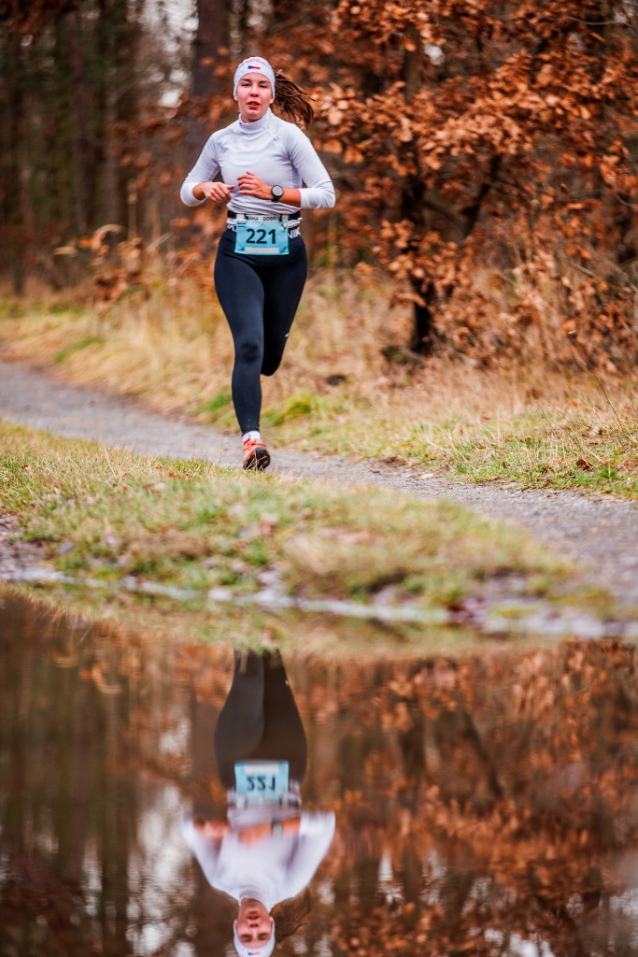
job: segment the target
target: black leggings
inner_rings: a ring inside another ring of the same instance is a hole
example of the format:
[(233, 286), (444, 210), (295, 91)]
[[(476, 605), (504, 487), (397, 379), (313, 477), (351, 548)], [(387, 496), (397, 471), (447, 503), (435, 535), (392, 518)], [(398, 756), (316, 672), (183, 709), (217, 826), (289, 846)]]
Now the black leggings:
[(225, 229), (219, 243), (214, 272), (217, 295), (227, 319), (234, 339), (235, 361), (232, 377), (232, 394), (235, 410), (242, 433), (259, 429), (261, 405), (260, 375), (272, 375), (280, 365), (287, 339), (303, 290), (307, 273), (307, 261), (305, 245), (301, 236), (290, 240), (290, 252), (286, 255), (250, 255), (234, 253), (235, 232)]
[(267, 654), (261, 655), (248, 651), (245, 655), (236, 654), (233, 682), (227, 699), (219, 716), (214, 737), (214, 747), (220, 780), (227, 790), (235, 786), (234, 766), (236, 762), (249, 759), (284, 760), (289, 762), (290, 779), (301, 783), (305, 774), (307, 761), (307, 743), (303, 727), (281, 658)]

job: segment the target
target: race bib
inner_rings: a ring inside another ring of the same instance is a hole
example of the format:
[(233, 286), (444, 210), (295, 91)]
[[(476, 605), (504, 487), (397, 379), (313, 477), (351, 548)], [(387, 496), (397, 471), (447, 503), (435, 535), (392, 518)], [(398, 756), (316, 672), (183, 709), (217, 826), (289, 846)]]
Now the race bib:
[(244, 222), (239, 220), (236, 224), (236, 233), (235, 252), (243, 254), (284, 255), (289, 253), (289, 236), (287, 223), (278, 221), (252, 221)]
[(236, 795), (248, 804), (281, 803), (287, 799), (289, 787), (289, 765), (287, 761), (243, 761), (235, 764)]

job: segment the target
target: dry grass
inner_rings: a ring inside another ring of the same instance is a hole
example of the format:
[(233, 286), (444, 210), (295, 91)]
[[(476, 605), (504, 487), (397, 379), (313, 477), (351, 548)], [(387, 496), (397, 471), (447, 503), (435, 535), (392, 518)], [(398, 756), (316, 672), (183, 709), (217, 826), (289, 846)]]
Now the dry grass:
[(266, 571), (291, 595), (364, 601), (380, 596), (387, 601), (406, 601), (437, 608), (450, 606), (494, 580), (520, 592), (519, 576), (524, 576), (529, 594), (540, 594), (565, 581), (566, 568), (514, 527), (499, 525), (446, 501), (421, 502), (376, 489), (365, 496), (315, 483), (282, 481), (273, 475), (255, 475), (216, 467), (201, 461), (165, 461), (107, 449), (85, 442), (63, 440), (22, 428), (0, 424), (0, 510), (18, 517), (22, 539), (39, 542), (60, 571), (116, 583), (124, 576), (190, 589), (229, 588), (238, 594), (254, 594), (263, 584)]
[[(281, 370), (264, 384), (263, 428), (269, 440), (329, 452), (381, 457), (439, 469), (476, 481), (506, 480), (533, 486), (582, 489), (626, 497), (638, 497), (638, 384), (597, 373), (552, 371), (543, 363), (537, 337), (530, 335), (530, 360), (522, 365), (483, 370), (468, 360), (432, 359), (425, 364), (396, 345), (408, 341), (409, 312), (387, 307), (389, 289), (369, 276), (359, 280), (326, 272), (315, 276), (308, 284)], [(28, 302), (7, 306), (0, 327), (4, 353), (19, 360), (57, 366), (67, 381), (101, 387), (119, 394), (136, 395), (156, 409), (182, 412), (236, 430), (229, 389), (233, 342), (214, 294), (185, 278), (164, 280), (157, 274), (149, 298), (134, 290), (101, 319), (95, 310), (72, 308), (48, 300)]]
[[(208, 417), (206, 406), (221, 394), (228, 394), (233, 357), (232, 338), (215, 295), (186, 280), (175, 284), (158, 282), (149, 300), (135, 292), (115, 306), (101, 319), (95, 309), (65, 308), (64, 302), (37, 298), (18, 304), (6, 302), (0, 332), (4, 355), (31, 363), (60, 366), (66, 380), (82, 385), (99, 385), (116, 393), (142, 396), (157, 409), (183, 411)], [(401, 339), (402, 316), (398, 311), (388, 317), (392, 323), (381, 333), (387, 311), (381, 303), (387, 292), (351, 281), (338, 283), (335, 277), (321, 275), (308, 283), (282, 368), (273, 379), (264, 382), (265, 404), (276, 405), (298, 391), (323, 389), (324, 380), (337, 373), (357, 381), (370, 399), (375, 392), (375, 382), (369, 381), (371, 375), (383, 376), (387, 364), (379, 351), (394, 338)], [(353, 344), (346, 357), (342, 354), (346, 342)]]

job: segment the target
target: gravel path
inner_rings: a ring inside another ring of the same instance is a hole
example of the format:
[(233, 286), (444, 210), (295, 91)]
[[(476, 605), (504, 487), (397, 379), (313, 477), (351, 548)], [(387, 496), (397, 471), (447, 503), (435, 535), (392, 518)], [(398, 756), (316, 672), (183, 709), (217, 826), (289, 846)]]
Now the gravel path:
[[(581, 566), (584, 579), (611, 591), (628, 609), (638, 609), (638, 503), (585, 497), (576, 493), (524, 490), (515, 486), (463, 484), (438, 474), (419, 472), (374, 461), (358, 463), (339, 457), (325, 457), (275, 449), (271, 470), (279, 474), (334, 482), (344, 486), (370, 483), (424, 498), (444, 496), (492, 517), (524, 525), (539, 541)], [(134, 402), (110, 397), (95, 391), (66, 386), (44, 374), (15, 364), (0, 362), (0, 417), (9, 422), (26, 424), (70, 438), (84, 438), (142, 453), (183, 458), (200, 457), (224, 466), (236, 466), (239, 453), (238, 439), (182, 419), (145, 411)]]

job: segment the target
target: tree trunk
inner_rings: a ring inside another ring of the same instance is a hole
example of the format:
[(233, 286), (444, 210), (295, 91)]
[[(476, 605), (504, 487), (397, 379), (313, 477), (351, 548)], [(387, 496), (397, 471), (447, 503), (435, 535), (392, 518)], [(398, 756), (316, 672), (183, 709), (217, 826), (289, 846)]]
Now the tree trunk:
[(48, 214), (56, 225), (60, 243), (65, 241), (73, 218), (74, 194), (74, 171), (69, 162), (73, 147), (72, 142), (72, 93), (68, 67), (70, 58), (68, 27), (68, 20), (64, 17), (57, 17), (54, 24), (54, 62), (52, 124), (47, 146), (50, 152), (51, 174), (50, 204)]
[(114, 43), (111, 5), (109, 0), (97, 0), (98, 19), (96, 29), (96, 44), (99, 72), (95, 86), (94, 117), (95, 140), (93, 157), (94, 169), (92, 184), (91, 206), (94, 212), (93, 226), (118, 221), (114, 207), (115, 194), (114, 159), (112, 145), (113, 93), (112, 86), (113, 53)]
[(408, 103), (423, 85), (423, 56), (422, 49), (423, 45), (418, 30), (413, 26), (407, 30), (404, 42), (406, 44), (404, 65), (403, 66), (404, 96)]
[[(115, 82), (114, 120), (119, 130), (128, 132), (120, 132), (121, 136), (130, 136), (137, 128), (139, 120), (139, 92), (137, 78), (138, 54), (140, 38), (140, 26), (135, 10), (131, 8), (126, 0), (114, 0), (113, 9), (115, 28), (114, 70)], [(119, 215), (117, 221), (126, 227), (130, 234), (140, 228), (140, 217), (136, 204), (134, 211), (134, 225), (131, 221), (130, 213), (131, 199), (135, 192), (134, 171), (120, 163), (116, 170), (117, 184), (117, 203)]]
[[(427, 215), (433, 213), (440, 217), (446, 225), (447, 234), (446, 238), (460, 244), (471, 234), (475, 227), (485, 199), (497, 181), (502, 169), (503, 158), (498, 154), (494, 154), (491, 159), (485, 177), (472, 202), (460, 211), (451, 206), (447, 201), (434, 190), (425, 190), (422, 181), (418, 180), (406, 185), (403, 196), (404, 217), (412, 219), (422, 229), (427, 229)], [(436, 290), (433, 282), (412, 279), (413, 290), (423, 302), (414, 302), (413, 327), (410, 342), (411, 350), (425, 356), (430, 355), (434, 348), (434, 317), (433, 306), (437, 299)], [(454, 287), (450, 287), (445, 294), (446, 299), (451, 296)]]
[(188, 130), (188, 164), (192, 167), (197, 159), (210, 132), (205, 111), (205, 101), (212, 96), (223, 92), (214, 72), (220, 47), (226, 47), (228, 43), (228, 20), (226, 0), (197, 0), (197, 11), (198, 25), (193, 47), (192, 74), (192, 95), (203, 107), (203, 115), (191, 118)]
[(433, 313), (428, 303), (432, 303), (436, 297), (433, 283), (429, 283), (424, 294), (420, 281), (413, 281), (414, 292), (425, 302), (421, 303), (413, 302), (413, 324), (409, 346), (412, 351), (420, 355), (427, 356), (433, 353), (433, 342), (434, 320)]
[(78, 11), (74, 11), (67, 14), (73, 91), (74, 119), (74, 145), (76, 176), (76, 227), (79, 234), (86, 233), (89, 220), (89, 193), (90, 143), (88, 126), (86, 81), (80, 46), (80, 28)]
[(22, 295), (24, 291), (24, 254), (25, 230), (23, 196), (21, 177), (23, 133), (24, 98), (22, 83), (23, 78), (20, 39), (19, 34), (13, 33), (8, 42), (8, 95), (9, 117), (9, 155), (7, 183), (5, 194), (5, 220), (8, 224), (8, 243), (13, 292), (17, 295)]

